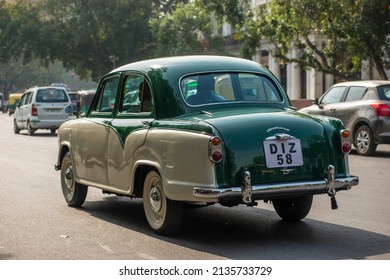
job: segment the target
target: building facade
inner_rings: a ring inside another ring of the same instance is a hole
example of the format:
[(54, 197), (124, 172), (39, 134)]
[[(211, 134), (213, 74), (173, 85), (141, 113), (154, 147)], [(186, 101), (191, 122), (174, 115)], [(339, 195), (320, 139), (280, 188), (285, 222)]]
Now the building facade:
[[(333, 75), (323, 73), (312, 69), (308, 71), (301, 69), (297, 63), (282, 64), (278, 62), (276, 58), (272, 55), (274, 46), (270, 44), (265, 40), (260, 41), (260, 47), (256, 52), (252, 59), (267, 67), (280, 81), (288, 95), (292, 101), (294, 106), (299, 107), (305, 106), (310, 104), (312, 99), (319, 97), (330, 87), (336, 82)], [(380, 79), (380, 77), (373, 65), (368, 62), (362, 62), (361, 79), (366, 80)], [(234, 51), (234, 47), (229, 44), (230, 43), (234, 44), (234, 36), (231, 26), (227, 25), (222, 28), (223, 35), (226, 39), (228, 49)], [(272, 0), (250, 0), (251, 6), (253, 8), (263, 5)], [(289, 54), (291, 58), (297, 57), (300, 51), (296, 48), (292, 48)], [(313, 34), (311, 40), (315, 44), (319, 44), (322, 42), (322, 38)], [(390, 74), (389, 69), (386, 73)]]

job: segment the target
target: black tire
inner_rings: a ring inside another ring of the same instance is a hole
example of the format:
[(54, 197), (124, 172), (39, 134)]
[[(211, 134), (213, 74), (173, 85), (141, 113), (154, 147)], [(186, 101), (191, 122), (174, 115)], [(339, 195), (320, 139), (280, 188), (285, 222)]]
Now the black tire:
[(364, 156), (368, 156), (373, 155), (376, 150), (377, 146), (374, 141), (373, 135), (370, 129), (367, 125), (363, 125), (358, 128), (358, 129), (355, 134), (354, 139), (354, 145), (356, 149), (358, 154)]
[(27, 126), (28, 134), (29, 136), (33, 136), (35, 132), (36, 131), (32, 128), (30, 123), (28, 123)]
[(16, 120), (14, 120), (14, 132), (15, 134), (19, 134), (20, 130), (17, 125)]
[(56, 133), (56, 129), (50, 129), (51, 134), (55, 134)]
[(277, 213), (284, 221), (291, 222), (297, 222), (306, 217), (310, 210), (312, 205), (313, 196), (298, 197), (296, 198), (278, 199), (272, 200), (274, 208)]
[(150, 171), (147, 175), (144, 182), (143, 197), (143, 205), (146, 218), (152, 230), (156, 233), (162, 235), (167, 235), (175, 233), (181, 225), (184, 210), (183, 203), (178, 201), (172, 201), (166, 197), (161, 176), (155, 171)]
[(63, 194), (66, 201), (69, 206), (80, 207), (85, 201), (87, 194), (88, 190), (87, 186), (77, 183), (74, 178), (73, 169), (71, 158), (68, 152), (64, 157), (61, 164), (61, 185)]

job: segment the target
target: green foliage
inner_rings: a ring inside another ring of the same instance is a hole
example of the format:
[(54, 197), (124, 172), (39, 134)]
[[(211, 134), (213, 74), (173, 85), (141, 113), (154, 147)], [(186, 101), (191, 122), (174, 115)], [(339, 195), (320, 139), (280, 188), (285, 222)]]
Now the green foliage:
[(150, 57), (151, 53), (150, 43), (151, 35), (149, 31), (148, 22), (152, 14), (151, 9), (151, 1), (123, 0), (110, 1), (96, 0), (45, 0), (45, 11), (46, 17), (41, 18), (47, 29), (45, 34), (52, 34), (51, 39), (54, 44), (48, 51), (52, 56), (61, 60), (66, 68), (73, 68), (82, 77), (90, 77), (94, 80), (99, 80), (101, 76), (110, 71), (114, 65), (111, 56), (115, 57), (115, 66)]
[(1, 47), (0, 62), (4, 62), (12, 58), (19, 58), (22, 53), (25, 61), (30, 61), (35, 54), (35, 45), (34, 38), (41, 33), (41, 25), (38, 17), (39, 11), (39, 4), (32, 4), (24, 0), (17, 0), (11, 3), (3, 0), (0, 3), (0, 21), (1, 25), (0, 32)]
[[(323, 0), (319, 1), (305, 0), (273, 0), (266, 6), (259, 7), (247, 17), (243, 27), (244, 54), (247, 56), (254, 53), (255, 49), (259, 46), (261, 38), (266, 38), (275, 48), (274, 54), (282, 63), (297, 62), (304, 68), (313, 68), (319, 71), (332, 74), (339, 78), (345, 79), (356, 76), (361, 70), (361, 60), (366, 59), (372, 59), (382, 77), (388, 79), (383, 68), (388, 66), (390, 57), (389, 46), (390, 31), (389, 20), (389, 4), (387, 0)], [(299, 48), (300, 56), (292, 59), (289, 52), (292, 47)]]
[[(190, 54), (225, 53), (222, 37), (215, 32), (225, 22), (230, 23), (235, 31), (241, 33), (241, 55), (249, 59), (261, 45), (265, 40), (275, 48), (274, 54), (282, 63), (297, 62), (303, 68), (312, 68), (344, 79), (356, 76), (360, 72), (362, 59), (373, 61), (383, 79), (387, 79), (384, 69), (390, 67), (390, 0), (273, 0), (253, 10), (250, 6), (251, 1), (243, 0), (117, 0), (113, 1), (99, 0), (16, 0), (12, 1), (0, 0), (0, 63), (16, 60), (25, 63), (40, 60), (40, 66), (47, 66), (54, 61), (61, 61), (66, 69), (73, 70), (82, 78), (91, 78), (96, 81), (115, 66), (151, 57)], [(299, 49), (299, 56), (293, 58), (288, 54), (293, 46)]]
[(195, 54), (203, 54), (221, 52), (223, 47), (223, 42), (221, 37), (213, 35), (212, 19), (210, 14), (193, 3), (184, 4), (179, 2), (172, 13), (162, 13), (158, 18), (150, 19), (150, 25), (153, 36), (154, 48), (154, 56), (161, 56), (186, 55)]

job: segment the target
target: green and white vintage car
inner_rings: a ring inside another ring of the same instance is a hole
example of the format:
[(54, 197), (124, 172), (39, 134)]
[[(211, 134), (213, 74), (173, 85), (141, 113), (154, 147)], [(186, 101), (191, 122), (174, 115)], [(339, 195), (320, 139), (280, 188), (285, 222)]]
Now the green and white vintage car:
[(79, 207), (85, 202), (88, 187), (100, 188), (105, 193), (143, 199), (144, 211), (148, 222), (153, 231), (160, 234), (171, 234), (179, 228), (183, 215), (185, 203), (220, 204), (226, 206), (244, 205), (255, 206), (258, 200), (271, 201), (279, 216), (285, 221), (299, 221), (307, 215), (311, 208), (313, 195), (321, 194), (330, 195), (332, 208), (337, 208), (335, 197), (337, 191), (349, 189), (358, 183), (358, 177), (349, 174), (348, 155), (351, 148), (349, 132), (338, 119), (302, 114), (292, 108), (289, 100), (278, 81), (269, 71), (253, 61), (229, 57), (209, 56), (185, 56), (154, 59), (133, 63), (117, 68), (102, 78), (92, 104), (86, 116), (64, 123), (58, 131), (59, 145), (58, 161), (55, 165), (56, 170), (60, 170), (63, 195), (69, 206)]

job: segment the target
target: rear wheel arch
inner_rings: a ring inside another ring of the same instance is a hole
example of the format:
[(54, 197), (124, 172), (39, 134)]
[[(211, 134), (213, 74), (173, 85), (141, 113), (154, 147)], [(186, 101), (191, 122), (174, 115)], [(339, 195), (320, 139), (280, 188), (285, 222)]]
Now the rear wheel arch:
[(357, 122), (354, 125), (352, 131), (351, 129), (352, 135), (352, 139), (354, 139), (356, 134), (358, 130), (361, 126), (365, 125), (369, 127), (371, 130), (371, 128), (368, 123), (368, 122), (361, 120)]
[(161, 175), (159, 171), (156, 167), (150, 165), (144, 164), (137, 166), (134, 177), (133, 182), (133, 195), (134, 193), (137, 197), (141, 197), (143, 196), (143, 192), (144, 182), (147, 175), (150, 171), (155, 171)]

